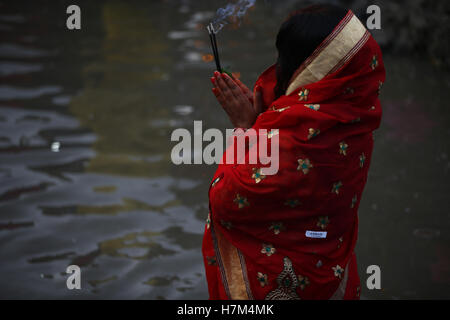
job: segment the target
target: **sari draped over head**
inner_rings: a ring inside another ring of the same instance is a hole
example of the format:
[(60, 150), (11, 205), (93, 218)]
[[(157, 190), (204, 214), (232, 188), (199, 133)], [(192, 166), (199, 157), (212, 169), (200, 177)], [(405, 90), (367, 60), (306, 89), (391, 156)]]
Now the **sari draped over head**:
[(354, 251), (358, 229), (358, 207), (366, 181), (373, 147), (373, 131), (380, 126), (381, 110), (378, 94), (386, 76), (379, 46), (356, 16), (350, 10), (333, 31), (295, 72), (284, 95), (275, 100), (276, 71), (274, 64), (261, 74), (255, 84), (262, 87), (265, 111), (257, 117), (253, 129), (268, 129), (268, 139), (277, 134), (279, 141), (279, 171), (274, 175), (261, 174), (261, 164), (219, 164), (209, 189), (210, 211), (207, 220), (202, 248), (210, 299), (359, 299), (359, 279)]

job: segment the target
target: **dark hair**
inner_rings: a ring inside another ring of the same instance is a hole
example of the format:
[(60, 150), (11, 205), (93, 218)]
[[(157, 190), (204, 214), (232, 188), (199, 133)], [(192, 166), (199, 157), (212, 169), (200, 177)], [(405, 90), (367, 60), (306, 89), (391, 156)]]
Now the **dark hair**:
[(276, 45), (278, 52), (278, 57), (276, 65), (277, 83), (274, 90), (275, 96), (277, 98), (284, 94), (287, 88), (289, 81), (294, 73), (300, 66), (312, 53), (346, 15), (348, 10), (337, 6), (326, 4), (318, 4), (309, 6), (300, 10), (292, 12), (280, 27), (276, 40)]

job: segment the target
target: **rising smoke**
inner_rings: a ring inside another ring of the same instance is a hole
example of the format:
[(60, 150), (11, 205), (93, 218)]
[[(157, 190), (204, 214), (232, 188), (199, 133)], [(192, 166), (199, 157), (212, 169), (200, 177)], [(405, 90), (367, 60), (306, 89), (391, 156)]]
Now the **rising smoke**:
[(239, 21), (244, 17), (248, 9), (255, 5), (256, 0), (240, 0), (235, 3), (229, 3), (225, 8), (221, 8), (217, 10), (215, 17), (212, 23), (216, 33), (220, 31), (224, 26), (230, 22), (230, 20)]

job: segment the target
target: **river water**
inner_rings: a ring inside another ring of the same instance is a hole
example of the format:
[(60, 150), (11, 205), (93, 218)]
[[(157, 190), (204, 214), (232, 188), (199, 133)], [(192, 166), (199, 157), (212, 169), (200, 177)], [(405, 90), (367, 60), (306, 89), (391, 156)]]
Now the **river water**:
[[(207, 299), (207, 291), (200, 249), (204, 224), (208, 209), (207, 190), (215, 165), (173, 165), (170, 160), (172, 130), (181, 127), (193, 131), (193, 120), (203, 120), (203, 127), (225, 129), (231, 125), (211, 93), (209, 79), (214, 68), (213, 62), (205, 62), (203, 57), (211, 51), (204, 27), (224, 1), (81, 1), (82, 30), (71, 31), (66, 28), (66, 2), (35, 1), (26, 3), (1, 1), (0, 18), (0, 298), (185, 299)], [(374, 155), (368, 183), (360, 207), (360, 229), (357, 250), (363, 298), (378, 299), (449, 298), (450, 270), (449, 212), (450, 130), (450, 76), (426, 60), (385, 54), (387, 77), (381, 96), (384, 113), (382, 127), (376, 132)], [(217, 36), (223, 65), (241, 76), (241, 80), (251, 86), (260, 72), (273, 62), (276, 56), (274, 41), (277, 30), (287, 11), (285, 2), (259, 1), (242, 22), (226, 28)], [(65, 269), (72, 264), (80, 265), (82, 272), (82, 290), (67, 290)], [(378, 264), (382, 275), (382, 290), (368, 290), (364, 284), (367, 278), (366, 267)]]

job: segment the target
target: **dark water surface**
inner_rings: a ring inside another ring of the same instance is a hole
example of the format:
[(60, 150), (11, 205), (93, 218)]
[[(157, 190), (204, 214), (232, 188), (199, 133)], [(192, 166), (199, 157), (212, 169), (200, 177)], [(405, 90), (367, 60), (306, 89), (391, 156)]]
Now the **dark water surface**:
[[(209, 79), (215, 64), (202, 61), (202, 57), (210, 52), (209, 41), (203, 28), (224, 1), (82, 1), (82, 30), (70, 31), (65, 27), (67, 2), (33, 2), (25, 3), (1, 1), (0, 13), (0, 298), (45, 298), (206, 299), (207, 293), (200, 248), (207, 209), (207, 188), (216, 166), (198, 165), (174, 166), (170, 160), (172, 130), (181, 127), (193, 130), (193, 120), (203, 120), (203, 127), (225, 129), (230, 124), (211, 93)], [(368, 183), (360, 207), (360, 231), (357, 249), (361, 280), (365, 283), (367, 265), (380, 265), (383, 290), (371, 291), (362, 286), (362, 297), (373, 299), (449, 298), (450, 272), (449, 210), (450, 144), (450, 75), (433, 67), (427, 60), (386, 55), (387, 80), (381, 96), (384, 115), (382, 127), (376, 132), (374, 156)], [(252, 86), (258, 74), (275, 61), (275, 34), (287, 11), (285, 3), (259, 1), (239, 28), (227, 27), (218, 35), (223, 64), (240, 73), (242, 81)], [(82, 290), (67, 290), (65, 267), (78, 264), (82, 271)]]

